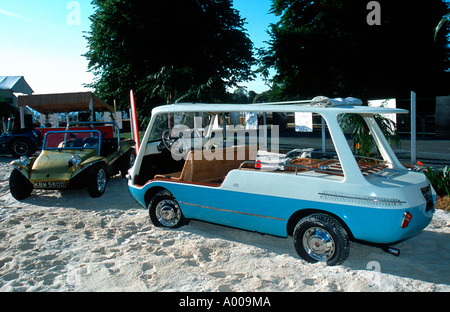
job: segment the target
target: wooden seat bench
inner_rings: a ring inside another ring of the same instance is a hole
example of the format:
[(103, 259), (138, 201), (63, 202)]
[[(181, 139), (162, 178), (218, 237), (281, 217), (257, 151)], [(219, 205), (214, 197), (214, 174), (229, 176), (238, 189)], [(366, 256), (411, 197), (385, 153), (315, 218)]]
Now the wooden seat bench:
[(222, 182), (230, 170), (238, 169), (242, 162), (247, 161), (255, 161), (258, 149), (256, 145), (252, 146), (235, 146), (221, 149), (217, 149), (213, 151), (197, 151), (193, 150), (188, 153), (182, 172), (178, 172), (161, 175), (155, 175), (154, 179), (168, 179), (176, 181), (193, 182), (205, 183), (212, 182)]

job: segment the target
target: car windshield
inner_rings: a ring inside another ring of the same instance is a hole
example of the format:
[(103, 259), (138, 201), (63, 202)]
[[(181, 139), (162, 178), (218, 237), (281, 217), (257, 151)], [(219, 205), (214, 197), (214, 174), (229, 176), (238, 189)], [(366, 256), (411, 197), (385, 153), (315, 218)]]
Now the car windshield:
[(161, 141), (162, 135), (165, 130), (171, 130), (175, 127), (185, 130), (190, 129), (190, 133), (189, 136), (193, 138), (196, 137), (203, 137), (207, 134), (204, 132), (204, 128), (210, 124), (212, 116), (210, 114), (201, 112), (197, 113), (187, 113), (179, 112), (181, 113), (169, 114), (162, 114), (157, 116), (153, 127), (149, 137), (149, 142)]
[(60, 131), (58, 132), (48, 132), (45, 138), (44, 149), (69, 149), (92, 148), (99, 148), (100, 132), (98, 131)]

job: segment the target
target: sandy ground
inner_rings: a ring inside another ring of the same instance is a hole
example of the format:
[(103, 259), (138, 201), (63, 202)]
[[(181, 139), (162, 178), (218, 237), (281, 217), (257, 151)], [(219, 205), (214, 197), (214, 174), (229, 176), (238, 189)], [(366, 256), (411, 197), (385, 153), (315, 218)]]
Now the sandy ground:
[(350, 256), (343, 265), (331, 267), (321, 264), (309, 264), (300, 259), (295, 252), (292, 238), (283, 239), (195, 221), (191, 221), (188, 226), (175, 230), (170, 230), (153, 227), (149, 220), (147, 211), (139, 206), (129, 195), (125, 179), (116, 177), (109, 180), (106, 192), (100, 199), (91, 199), (86, 190), (54, 191), (33, 191), (32, 196), (21, 202), (16, 201), (9, 193), (10, 158), (0, 156), (0, 291), (173, 291), (236, 292), (259, 291), (276, 292), (316, 291), (397, 292), (401, 291), (450, 292), (450, 213), (438, 210), (430, 226), (418, 236), (398, 245), (401, 250), (401, 257), (395, 257), (376, 248), (352, 242)]

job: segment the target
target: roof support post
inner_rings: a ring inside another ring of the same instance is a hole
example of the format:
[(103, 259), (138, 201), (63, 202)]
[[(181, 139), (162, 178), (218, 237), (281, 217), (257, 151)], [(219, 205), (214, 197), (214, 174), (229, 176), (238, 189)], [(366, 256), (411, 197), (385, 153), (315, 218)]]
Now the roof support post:
[(411, 91), (411, 164), (415, 164), (417, 160), (416, 157), (416, 93), (413, 91)]
[(321, 124), (322, 140), (322, 153), (325, 154), (326, 152), (326, 133), (325, 129), (326, 127), (324, 118), (321, 115)]

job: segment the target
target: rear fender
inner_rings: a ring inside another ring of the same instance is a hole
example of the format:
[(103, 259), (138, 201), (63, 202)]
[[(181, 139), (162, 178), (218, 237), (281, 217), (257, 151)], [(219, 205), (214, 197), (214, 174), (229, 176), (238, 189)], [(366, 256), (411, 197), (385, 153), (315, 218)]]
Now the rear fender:
[(119, 150), (121, 154), (125, 154), (127, 152), (133, 149), (135, 145), (135, 143), (134, 141), (130, 139), (126, 139), (126, 140), (121, 141)]
[(94, 156), (87, 159), (80, 164), (80, 167), (84, 167), (85, 168), (100, 162), (104, 162), (106, 158), (98, 156)]
[(103, 163), (107, 166), (106, 161), (104, 157), (95, 156), (86, 160), (80, 164), (81, 169), (82, 167), (82, 171), (83, 171), (93, 166), (94, 165), (101, 163)]

